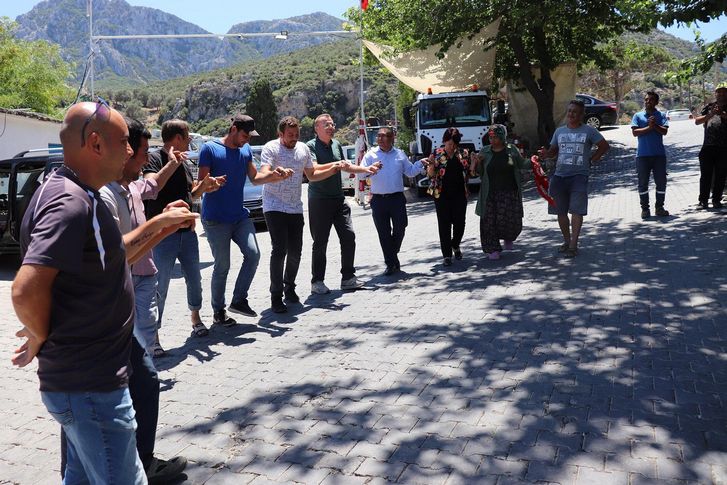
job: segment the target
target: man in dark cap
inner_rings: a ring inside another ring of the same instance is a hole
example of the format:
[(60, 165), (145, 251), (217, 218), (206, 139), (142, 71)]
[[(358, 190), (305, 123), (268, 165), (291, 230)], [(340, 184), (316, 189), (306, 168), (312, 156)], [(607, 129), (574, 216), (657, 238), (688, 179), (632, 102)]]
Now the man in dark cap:
[(236, 324), (235, 320), (227, 316), (225, 294), (227, 278), (230, 267), (230, 242), (234, 242), (240, 249), (243, 255), (243, 263), (237, 276), (229, 311), (254, 318), (257, 314), (248, 304), (248, 291), (258, 266), (260, 255), (253, 222), (249, 218), (249, 210), (243, 206), (245, 184), (248, 178), (255, 185), (283, 180), (288, 176), (284, 171), (273, 171), (267, 174), (258, 173), (254, 163), (249, 141), (252, 136), (258, 136), (253, 118), (243, 114), (233, 116), (227, 135), (220, 140), (215, 140), (205, 143), (200, 150), (198, 180), (203, 180), (207, 177), (225, 178), (226, 182), (217, 192), (204, 194), (202, 209), (202, 221), (214, 260), (214, 266), (211, 281), (211, 302), (213, 310), (213, 323), (229, 326)]

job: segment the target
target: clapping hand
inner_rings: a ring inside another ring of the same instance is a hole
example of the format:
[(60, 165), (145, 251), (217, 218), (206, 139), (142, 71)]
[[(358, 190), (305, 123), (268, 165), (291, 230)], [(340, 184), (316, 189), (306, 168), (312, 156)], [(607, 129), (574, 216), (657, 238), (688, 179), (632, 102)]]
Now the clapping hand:
[(189, 210), (189, 205), (185, 202), (181, 200), (177, 200), (166, 205), (162, 214), (168, 229), (173, 229), (173, 231), (182, 228), (187, 228), (194, 229), (196, 221), (199, 215)]
[(278, 180), (283, 180), (289, 178), (294, 174), (294, 170), (289, 168), (280, 167), (276, 167), (273, 171), (273, 173), (280, 179)]
[(649, 127), (653, 128), (656, 124), (656, 119), (653, 115), (649, 117), (647, 121)]

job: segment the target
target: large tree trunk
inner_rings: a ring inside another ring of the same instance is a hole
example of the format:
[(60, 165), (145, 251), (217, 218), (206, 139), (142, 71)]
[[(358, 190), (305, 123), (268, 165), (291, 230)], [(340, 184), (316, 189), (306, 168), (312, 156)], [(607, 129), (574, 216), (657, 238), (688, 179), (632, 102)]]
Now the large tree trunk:
[(550, 76), (550, 72), (546, 62), (541, 62), (540, 71), (540, 79), (536, 80), (532, 72), (532, 68), (520, 38), (514, 36), (511, 40), (511, 46), (514, 52), (518, 62), (520, 74), (520, 80), (534, 99), (538, 110), (538, 142), (540, 146), (544, 146), (548, 144), (555, 129), (555, 125), (553, 113), (555, 84)]

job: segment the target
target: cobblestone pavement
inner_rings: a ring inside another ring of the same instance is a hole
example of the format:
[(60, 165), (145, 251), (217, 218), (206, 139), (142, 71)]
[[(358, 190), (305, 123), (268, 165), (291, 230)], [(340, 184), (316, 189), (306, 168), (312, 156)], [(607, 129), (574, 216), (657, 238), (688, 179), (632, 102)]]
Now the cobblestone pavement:
[[(208, 338), (191, 338), (181, 276), (173, 279), (162, 340), (171, 356), (158, 360), (163, 381), (157, 451), (164, 458), (183, 453), (190, 461), (186, 483), (425, 483), (702, 484), (727, 483), (726, 336), (727, 314), (723, 302), (727, 288), (725, 213), (696, 211), (700, 129), (687, 121), (674, 123), (668, 136), (670, 164), (667, 206), (673, 216), (641, 222), (635, 185), (634, 142), (627, 127), (603, 131), (614, 148), (592, 176), (592, 193), (578, 257), (567, 261), (555, 253), (560, 240), (556, 222), (531, 188), (526, 193), (524, 230), (514, 250), (498, 261), (485, 261), (479, 248), (477, 219), (470, 204), (462, 261), (442, 268), (432, 202), (411, 197), (401, 276), (382, 278), (382, 257), (369, 212), (354, 206), (359, 276), (368, 282), (366, 289), (352, 293), (339, 292), (337, 237), (331, 237), (327, 283), (333, 290), (330, 295), (309, 296), (311, 238), (306, 232), (298, 290), (304, 301), (284, 317), (269, 312), (268, 279), (269, 235), (258, 234), (263, 258), (249, 299), (261, 318), (240, 318), (237, 328), (213, 328)], [(18, 343), (12, 334), (17, 325), (10, 303), (9, 286), (16, 266), (5, 258), (0, 276), (2, 366), (0, 396), (0, 483), (58, 483), (59, 460), (58, 429), (41, 404), (34, 369), (16, 370), (9, 365), (10, 352)], [(209, 284), (212, 263), (208, 244), (201, 238), (205, 298), (203, 317), (210, 323)]]

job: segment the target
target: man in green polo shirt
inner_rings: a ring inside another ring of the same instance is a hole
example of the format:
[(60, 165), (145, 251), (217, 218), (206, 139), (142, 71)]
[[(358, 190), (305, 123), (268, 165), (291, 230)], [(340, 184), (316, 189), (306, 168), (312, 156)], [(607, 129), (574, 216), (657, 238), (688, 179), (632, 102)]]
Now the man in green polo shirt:
[[(335, 227), (341, 246), (342, 273), (341, 290), (354, 290), (362, 287), (364, 283), (356, 277), (354, 264), (355, 250), (355, 234), (352, 227), (350, 206), (346, 202), (342, 187), (341, 173), (337, 172), (325, 179), (309, 183), (308, 191), (309, 203), (308, 207), (310, 232), (313, 240), (312, 259), (312, 294), (326, 294), (331, 292), (324, 282), (326, 267), (326, 253), (331, 227)], [(307, 143), (313, 159), (319, 166), (339, 161), (346, 161), (341, 144), (333, 138), (335, 131), (335, 124), (329, 114), (321, 114), (316, 118), (314, 128), (317, 136)], [(346, 164), (343, 170), (350, 173), (376, 173), (377, 167), (362, 167), (350, 164)]]

